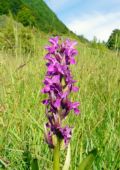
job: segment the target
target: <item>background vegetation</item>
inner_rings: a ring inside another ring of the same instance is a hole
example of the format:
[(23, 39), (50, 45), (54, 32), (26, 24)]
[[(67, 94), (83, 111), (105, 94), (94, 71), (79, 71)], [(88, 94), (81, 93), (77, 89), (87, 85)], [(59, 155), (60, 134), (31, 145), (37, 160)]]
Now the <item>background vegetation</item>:
[[(33, 53), (26, 53), (25, 56), (15, 52), (14, 55), (4, 51), (0, 52), (1, 58), (1, 103), (0, 107), (1, 111), (0, 116), (0, 132), (1, 136), (0, 141), (0, 148), (1, 158), (8, 161), (8, 170), (23, 170), (28, 168), (29, 161), (28, 156), (29, 152), (33, 158), (37, 158), (39, 163), (40, 169), (52, 169), (52, 154), (48, 147), (44, 141), (43, 129), (45, 120), (44, 107), (41, 102), (44, 97), (40, 92), (43, 86), (42, 81), (45, 74), (45, 62), (42, 57), (46, 54), (42, 47), (47, 43), (47, 37), (43, 37), (39, 42), (39, 51), (36, 51), (37, 47)], [(81, 108), (81, 115), (76, 118), (71, 112), (68, 120), (71, 125), (75, 127), (71, 143), (72, 149), (72, 157), (71, 170), (73, 170), (75, 166), (78, 166), (80, 161), (84, 158), (88, 151), (94, 148), (98, 148), (98, 156), (93, 165), (94, 170), (103, 170), (111, 169), (118, 170), (120, 166), (120, 154), (119, 150), (120, 146), (120, 126), (119, 122), (120, 116), (120, 70), (119, 72), (120, 64), (120, 58), (109, 52), (101, 52), (101, 51), (84, 47), (79, 44), (78, 46), (79, 54), (77, 58), (77, 66), (72, 68), (73, 76), (78, 80), (77, 84), (80, 88), (80, 92), (70, 97), (75, 98), (81, 103), (80, 110)], [(64, 156), (62, 156), (61, 164), (63, 164)], [(26, 153), (28, 161), (26, 160)]]
[[(41, 102), (45, 96), (40, 94), (40, 90), (43, 86), (43, 79), (46, 71), (44, 58), (45, 52), (44, 47), (47, 43), (49, 37), (59, 30), (52, 23), (51, 28), (46, 18), (43, 17), (46, 24), (36, 25), (36, 18), (37, 14), (33, 15), (31, 8), (36, 9), (39, 1), (16, 1), (7, 1), (0, 0), (0, 14), (9, 14), (10, 17), (3, 15), (0, 16), (0, 84), (1, 82), (0, 91), (0, 155), (0, 169), (17, 170), (28, 170), (32, 159), (34, 158), (38, 160), (40, 169), (48, 170), (52, 169), (52, 152), (48, 147), (44, 141), (44, 136), (43, 131), (45, 119), (45, 109)], [(78, 46), (77, 46), (79, 53), (77, 57), (77, 65), (72, 67), (71, 68), (80, 90), (77, 94), (72, 94), (71, 99), (77, 98), (77, 99), (81, 104), (80, 108), (81, 112), (80, 116), (77, 117), (71, 112), (68, 120), (69, 124), (75, 127), (71, 143), (72, 155), (72, 160), (70, 170), (76, 170), (76, 168), (89, 151), (94, 148), (98, 148), (98, 155), (92, 167), (93, 170), (120, 170), (120, 103), (120, 56), (118, 51), (111, 51), (106, 48), (106, 45), (99, 43), (95, 38), (91, 43), (82, 36), (78, 37), (71, 33), (67, 32), (64, 35), (61, 28), (60, 34), (62, 39), (67, 37), (78, 40)], [(48, 8), (48, 13), (44, 13), (44, 15), (49, 16), (49, 8), (46, 6), (46, 11)], [(64, 150), (61, 161), (62, 165), (64, 162)], [(17, 22), (18, 18), (22, 20), (21, 23)], [(49, 29), (56, 32), (47, 32)], [(32, 16), (32, 19), (26, 20), (26, 19)], [(33, 23), (34, 27), (30, 28)], [(11, 17), (11, 13), (15, 18)], [(11, 12), (7, 9), (12, 9)], [(59, 20), (58, 23), (62, 25)], [(112, 35), (112, 41), (114, 39)]]

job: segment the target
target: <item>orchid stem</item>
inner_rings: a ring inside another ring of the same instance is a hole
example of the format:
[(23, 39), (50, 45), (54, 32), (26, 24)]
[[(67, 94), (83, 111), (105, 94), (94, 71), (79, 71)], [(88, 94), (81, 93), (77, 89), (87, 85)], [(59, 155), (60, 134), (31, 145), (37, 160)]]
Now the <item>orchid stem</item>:
[(57, 143), (54, 149), (53, 154), (53, 170), (60, 170), (60, 141), (61, 140), (57, 139)]

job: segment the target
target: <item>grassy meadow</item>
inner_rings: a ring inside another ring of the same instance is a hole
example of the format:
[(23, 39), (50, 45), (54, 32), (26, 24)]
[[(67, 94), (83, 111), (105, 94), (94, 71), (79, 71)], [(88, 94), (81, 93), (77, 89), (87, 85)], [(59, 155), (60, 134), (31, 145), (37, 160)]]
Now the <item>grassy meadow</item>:
[[(0, 92), (1, 94), (0, 103), (0, 159), (5, 160), (8, 165), (7, 170), (28, 170), (31, 158), (37, 158), (39, 163), (40, 170), (52, 170), (52, 152), (44, 141), (44, 123), (46, 122), (45, 113), (45, 107), (41, 102), (45, 97), (40, 91), (43, 86), (43, 81), (46, 69), (44, 57), (45, 53), (44, 47), (47, 43), (49, 35), (46, 36), (42, 34), (37, 37), (37, 41), (35, 40), (32, 45), (33, 51), (22, 54), (20, 45), (19, 49), (15, 48), (11, 50), (1, 49), (0, 54), (0, 79), (1, 85)], [(71, 142), (71, 163), (70, 170), (76, 170), (79, 164), (86, 156), (88, 152), (94, 148), (98, 148), (98, 155), (93, 164), (92, 170), (120, 170), (120, 57), (116, 55), (116, 53), (105, 50), (104, 51), (91, 48), (78, 43), (77, 49), (78, 47), (79, 54), (77, 57), (77, 65), (71, 67), (74, 77), (77, 81), (77, 84), (80, 88), (79, 92), (71, 95), (72, 99), (81, 103), (80, 107), (81, 113), (77, 118), (71, 111), (67, 120), (71, 126), (74, 126), (73, 136)], [(61, 165), (64, 164), (64, 150), (61, 157)], [(16, 35), (16, 42), (18, 42), (18, 38)]]

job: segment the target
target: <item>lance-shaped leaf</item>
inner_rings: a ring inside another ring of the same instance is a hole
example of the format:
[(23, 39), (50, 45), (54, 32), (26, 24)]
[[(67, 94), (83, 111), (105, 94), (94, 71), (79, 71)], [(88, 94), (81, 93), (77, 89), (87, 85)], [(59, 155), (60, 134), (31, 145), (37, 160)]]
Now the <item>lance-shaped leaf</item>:
[(90, 152), (89, 153), (86, 158), (82, 161), (78, 169), (79, 170), (89, 170), (91, 167), (93, 162), (96, 157), (97, 153), (97, 150), (95, 149)]
[(31, 170), (39, 170), (38, 159), (36, 158), (35, 157), (32, 161), (31, 166)]
[(66, 158), (65, 163), (63, 167), (63, 170), (69, 170), (71, 158), (71, 154), (70, 143), (68, 146)]
[(26, 147), (26, 148), (24, 152), (23, 153), (24, 169), (25, 170), (29, 170), (30, 168), (30, 163), (32, 159), (31, 152), (30, 154), (29, 148), (29, 144), (27, 142)]

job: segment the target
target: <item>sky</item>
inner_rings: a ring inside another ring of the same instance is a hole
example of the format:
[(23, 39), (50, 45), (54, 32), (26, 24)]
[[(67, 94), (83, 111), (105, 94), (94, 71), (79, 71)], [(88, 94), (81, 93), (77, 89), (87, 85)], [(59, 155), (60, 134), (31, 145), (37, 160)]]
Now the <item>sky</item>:
[(67, 27), (78, 35), (84, 35), (87, 39), (92, 40), (95, 36), (98, 40), (103, 41), (107, 41), (112, 31), (113, 30), (117, 28), (120, 29), (120, 0), (45, 0), (45, 1), (52, 10), (56, 13), (59, 18)]

